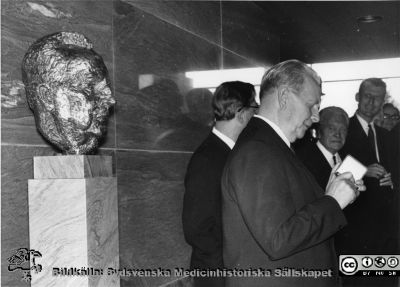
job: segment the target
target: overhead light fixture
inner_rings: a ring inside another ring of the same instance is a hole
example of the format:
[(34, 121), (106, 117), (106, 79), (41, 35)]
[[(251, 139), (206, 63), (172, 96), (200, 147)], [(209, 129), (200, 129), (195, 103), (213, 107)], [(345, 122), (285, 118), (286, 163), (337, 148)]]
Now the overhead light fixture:
[(383, 18), (382, 16), (372, 15), (367, 15), (357, 18), (357, 22), (362, 23), (373, 23), (381, 21)]

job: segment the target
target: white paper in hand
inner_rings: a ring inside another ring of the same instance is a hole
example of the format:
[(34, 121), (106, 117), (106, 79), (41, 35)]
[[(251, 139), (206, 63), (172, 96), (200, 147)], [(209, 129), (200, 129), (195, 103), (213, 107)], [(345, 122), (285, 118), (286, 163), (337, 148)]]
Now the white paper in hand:
[(344, 173), (345, 172), (350, 172), (354, 175), (353, 176), (356, 181), (362, 179), (362, 178), (365, 174), (367, 171), (367, 167), (366, 167), (353, 157), (351, 155), (347, 155), (339, 167), (336, 172), (340, 174)]

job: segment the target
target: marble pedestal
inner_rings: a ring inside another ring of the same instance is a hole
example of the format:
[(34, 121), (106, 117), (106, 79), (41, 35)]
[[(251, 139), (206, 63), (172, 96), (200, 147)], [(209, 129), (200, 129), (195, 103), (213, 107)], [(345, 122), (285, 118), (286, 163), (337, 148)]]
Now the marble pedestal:
[(34, 179), (28, 181), (30, 248), (40, 252), (43, 256), (36, 259), (36, 264), (41, 264), (43, 269), (39, 272), (31, 271), (32, 278), (30, 286), (81, 286), (120, 286), (119, 278), (114, 275), (108, 275), (109, 268), (119, 269), (117, 181), (112, 174), (112, 158), (108, 156), (94, 156), (73, 155), (69, 156), (34, 157)]

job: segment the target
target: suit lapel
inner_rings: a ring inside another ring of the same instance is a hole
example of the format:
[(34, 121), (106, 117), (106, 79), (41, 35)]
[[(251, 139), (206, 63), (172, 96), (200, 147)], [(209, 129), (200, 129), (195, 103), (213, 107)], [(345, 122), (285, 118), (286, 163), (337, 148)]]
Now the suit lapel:
[[(313, 191), (315, 196), (319, 197), (325, 193), (321, 193), (321, 189), (314, 176), (303, 163), (296, 155), (293, 161), (297, 166), (305, 175), (309, 183), (310, 189), (311, 187)], [(330, 167), (325, 158), (318, 148), (315, 144), (313, 144), (315, 147), (313, 151), (315, 154), (317, 161), (321, 162), (323, 166), (325, 171), (326, 165), (330, 168)]]
[(368, 137), (365, 132), (356, 116), (353, 116), (351, 119), (351, 120), (353, 123), (354, 129), (353, 129), (355, 133), (354, 133), (356, 137), (362, 141), (362, 142), (366, 142), (368, 139)]
[(322, 152), (315, 143), (314, 145), (315, 147), (315, 151), (322, 165), (322, 168), (325, 170), (332, 170), (332, 168), (328, 161), (325, 157)]
[[(253, 135), (255, 139), (261, 140), (265, 142), (271, 142), (271, 141), (283, 151), (287, 157), (288, 161), (293, 165), (296, 170), (296, 175), (303, 180), (306, 180), (308, 183), (309, 189), (312, 193), (314, 198), (322, 196), (321, 189), (319, 185), (314, 178), (314, 177), (308, 170), (308, 169), (295, 154), (291, 148), (287, 146), (283, 140), (275, 131), (271, 126), (261, 119), (253, 117), (248, 125), (249, 131), (244, 134), (244, 137), (252, 136)], [(299, 196), (299, 194), (293, 194), (295, 198)], [(303, 201), (305, 202), (310, 199), (304, 198)], [(308, 194), (304, 191), (303, 196)]]
[(259, 118), (253, 117), (249, 123), (251, 131), (253, 129), (254, 137), (261, 140), (265, 142), (270, 141), (272, 140), (276, 145), (286, 153), (294, 154), (291, 148), (287, 146), (285, 142), (283, 140), (268, 123)]
[(211, 145), (218, 147), (218, 148), (223, 150), (228, 153), (230, 150), (230, 148), (225, 142), (212, 132), (211, 132), (208, 138), (209, 141)]

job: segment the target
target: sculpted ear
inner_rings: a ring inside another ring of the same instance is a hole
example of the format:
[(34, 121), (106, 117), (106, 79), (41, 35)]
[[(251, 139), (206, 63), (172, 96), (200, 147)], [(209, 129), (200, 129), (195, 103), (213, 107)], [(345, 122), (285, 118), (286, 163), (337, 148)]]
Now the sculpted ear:
[(355, 96), (356, 101), (359, 102), (359, 93), (357, 92)]
[(42, 84), (40, 84), (37, 88), (37, 97), (41, 104), (49, 111), (53, 111), (54, 107), (54, 104), (52, 96), (50, 92), (50, 90), (46, 85)]

